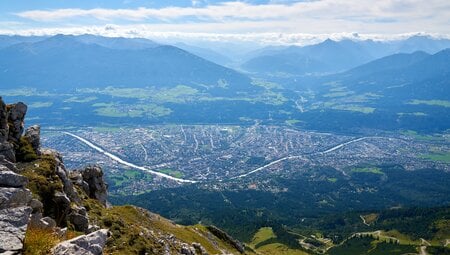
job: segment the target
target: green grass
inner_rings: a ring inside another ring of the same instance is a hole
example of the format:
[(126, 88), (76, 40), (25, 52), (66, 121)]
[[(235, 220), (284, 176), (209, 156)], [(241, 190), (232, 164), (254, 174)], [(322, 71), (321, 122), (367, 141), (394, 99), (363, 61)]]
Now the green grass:
[(339, 179), (335, 178), (327, 178), (327, 182), (328, 181), (332, 183), (338, 182), (336, 181)]
[(383, 174), (385, 173), (381, 171), (381, 168), (375, 167), (363, 167), (359, 168), (355, 168), (351, 169), (351, 172), (358, 173), (366, 173), (379, 174)]
[(27, 88), (26, 87), (22, 88), (10, 89), (2, 90), (2, 96), (12, 96), (10, 97), (17, 96), (22, 96), (26, 97), (31, 96), (50, 96), (54, 95), (50, 93), (45, 91), (39, 91), (35, 88)]
[(336, 91), (331, 93), (325, 94), (322, 96), (328, 98), (343, 97), (353, 94), (355, 92), (349, 91)]
[(400, 132), (401, 134), (409, 136), (414, 138), (418, 140), (428, 141), (441, 140), (444, 138), (434, 135), (422, 135), (417, 132), (413, 130), (405, 130)]
[(367, 224), (369, 224), (369, 225), (377, 221), (377, 220), (379, 216), (379, 215), (375, 213), (370, 213), (372, 214), (362, 215), (362, 216)]
[(98, 103), (91, 105), (98, 108), (94, 110), (97, 115), (101, 116), (118, 118), (125, 117), (129, 117), (134, 118), (141, 117), (156, 118), (165, 116), (171, 114), (172, 110), (168, 108), (158, 105), (151, 103), (147, 104), (125, 105), (110, 103)]
[(105, 126), (96, 126), (98, 127), (94, 127), (93, 130), (99, 132), (117, 132), (121, 130), (121, 128), (120, 127), (110, 126), (111, 127)]
[(330, 249), (328, 254), (333, 255), (341, 255), (358, 254), (379, 255), (383, 255), (387, 254), (392, 255), (399, 255), (408, 253), (412, 253), (416, 254), (417, 252), (415, 246), (395, 244), (377, 241), (369, 237), (363, 238), (352, 238), (348, 240), (341, 245), (334, 247)]
[(294, 125), (298, 123), (302, 122), (302, 121), (295, 119), (288, 119), (290, 120), (286, 120), (285, 123), (288, 125)]
[(263, 80), (256, 80), (256, 79), (252, 81), (252, 85), (259, 86), (268, 89), (281, 89), (282, 87), (282, 86), (276, 83)]
[(445, 107), (449, 108), (450, 106), (450, 101), (444, 100), (421, 100), (415, 99), (407, 103), (408, 104), (416, 105), (423, 104), (433, 106), (438, 106)]
[(373, 113), (375, 110), (376, 109), (372, 107), (368, 107), (357, 105), (336, 105), (331, 107), (333, 108), (331, 109), (340, 110), (349, 111), (358, 112), (362, 113), (367, 114)]
[(98, 98), (94, 96), (86, 97), (77, 97), (73, 96), (75, 97), (71, 97), (65, 100), (64, 101), (64, 102), (69, 103), (85, 103), (93, 101), (97, 99)]
[(53, 104), (53, 102), (33, 102), (28, 105), (31, 108), (47, 108), (52, 106)]
[(417, 112), (407, 113), (399, 112), (401, 113), (397, 113), (397, 115), (402, 116), (419, 116), (417, 117), (427, 116), (428, 114), (421, 112)]
[(432, 153), (420, 155), (421, 158), (428, 159), (434, 161), (449, 163), (450, 163), (450, 152), (443, 152), (441, 153)]
[(253, 247), (259, 244), (260, 243), (272, 238), (276, 238), (276, 236), (271, 227), (262, 227), (264, 228), (260, 228), (257, 233), (256, 232), (250, 244), (248, 245), (251, 245)]
[(152, 96), (153, 99), (160, 102), (182, 103), (184, 103), (189, 101), (193, 101), (195, 98), (194, 96), (198, 94), (198, 90), (195, 89), (188, 86), (180, 85), (179, 85), (175, 87), (174, 88), (161, 90)]
[(185, 175), (183, 173), (177, 170), (169, 169), (162, 169), (157, 171), (163, 173), (167, 174), (176, 178), (181, 178)]
[(257, 249), (258, 253), (264, 255), (308, 255), (309, 253), (296, 249), (292, 249), (283, 244), (279, 243), (272, 243), (263, 246)]

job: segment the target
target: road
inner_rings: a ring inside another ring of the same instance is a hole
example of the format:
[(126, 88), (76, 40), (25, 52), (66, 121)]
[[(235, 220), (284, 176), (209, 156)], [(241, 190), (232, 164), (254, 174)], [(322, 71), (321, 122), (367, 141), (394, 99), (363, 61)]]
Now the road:
[[(174, 177), (160, 172), (154, 171), (145, 167), (136, 165), (130, 162), (128, 162), (112, 154), (97, 146), (85, 139), (72, 133), (63, 131), (65, 132), (61, 132), (75, 138), (84, 143), (90, 147), (103, 154), (115, 161), (121, 164), (137, 169), (142, 170), (154, 175), (181, 183), (197, 183), (200, 181), (178, 178)], [(237, 176), (229, 178), (234, 179), (243, 178), (255, 173), (263, 170), (271, 166), (287, 160), (298, 159), (307, 160), (304, 155), (300, 155), (296, 156), (287, 156), (271, 162), (267, 164), (244, 174)], [(337, 145), (324, 151), (313, 153), (323, 155), (345, 147), (347, 145), (361, 141), (366, 139), (375, 138), (385, 138), (383, 137), (360, 137)], [(194, 134), (194, 139), (196, 139), (195, 136)], [(223, 181), (222, 179), (218, 181)]]
[[(287, 156), (271, 162), (263, 166), (244, 174), (231, 178), (232, 179), (242, 178), (254, 173), (261, 171), (273, 165), (287, 160), (296, 159), (306, 159), (303, 155), (299, 155), (297, 156)], [(354, 139), (344, 143), (339, 144), (331, 148), (324, 151), (318, 152), (312, 154), (319, 154), (323, 155), (334, 151), (344, 147), (344, 146), (357, 142), (367, 139), (374, 138), (381, 138), (379, 137), (363, 137), (355, 139)]]
[(132, 163), (126, 161), (108, 152), (97, 146), (85, 139), (69, 132), (62, 132), (65, 134), (77, 139), (90, 147), (95, 150), (101, 153), (115, 161), (123, 165), (124, 165), (137, 169), (141, 170), (160, 177), (171, 180), (181, 183), (197, 183), (197, 181), (179, 178), (174, 177), (163, 173), (151, 170), (145, 167), (139, 166)]

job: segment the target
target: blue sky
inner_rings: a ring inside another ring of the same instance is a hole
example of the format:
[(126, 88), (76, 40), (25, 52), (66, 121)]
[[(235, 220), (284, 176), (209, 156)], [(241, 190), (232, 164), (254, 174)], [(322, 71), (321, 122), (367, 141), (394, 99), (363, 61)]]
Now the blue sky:
[(450, 33), (450, 0), (378, 0), (374, 1), (364, 0), (306, 0), (302, 1), (272, 0), (224, 1), (216, 0), (183, 0), (161, 1), (126, 0), (104, 0), (100, 1), (86, 0), (1, 0), (0, 5), (0, 33), (13, 34), (91, 33), (112, 36), (166, 37), (175, 35), (189, 37), (201, 36), (219, 39), (226, 38), (240, 40), (247, 38), (285, 42), (292, 42), (319, 37), (326, 37), (356, 35), (378, 38), (421, 32), (448, 37)]

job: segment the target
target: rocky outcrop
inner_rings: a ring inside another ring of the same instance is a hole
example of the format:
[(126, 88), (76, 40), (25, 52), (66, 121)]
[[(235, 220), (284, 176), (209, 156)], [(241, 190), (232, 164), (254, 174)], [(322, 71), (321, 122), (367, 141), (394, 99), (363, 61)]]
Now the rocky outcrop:
[(29, 220), (30, 215), (33, 209), (28, 205), (31, 201), (31, 192), (24, 187), (28, 182), (27, 178), (11, 171), (7, 168), (1, 165), (0, 166), (0, 244), (0, 253), (7, 252), (11, 254), (19, 253), (23, 247), (23, 243)]
[(53, 255), (64, 255), (68, 254), (75, 255), (99, 255), (103, 253), (103, 249), (106, 243), (108, 235), (108, 230), (102, 229), (87, 235), (83, 235), (70, 240), (65, 241), (57, 245), (53, 250)]
[(8, 141), (14, 144), (18, 144), (19, 140), (22, 135), (24, 131), (24, 119), (27, 111), (27, 107), (24, 103), (20, 102), (17, 102), (19, 103), (8, 105), (7, 104), (8, 116), (8, 120), (9, 130)]
[(8, 120), (7, 122), (8, 116), (6, 106), (1, 97), (0, 98), (0, 143), (2, 143), (8, 140), (9, 133)]
[(40, 126), (38, 125), (34, 125), (32, 126), (31, 126), (26, 129), (24, 137), (26, 137), (30, 143), (33, 149), (37, 155), (40, 155)]
[(22, 206), (18, 207), (0, 210), (0, 253), (5, 252), (10, 252), (10, 254), (20, 253), (23, 248), (23, 242), (27, 228), (30, 214), (32, 210), (29, 206)]
[(0, 187), (10, 187), (17, 188), (26, 186), (28, 182), (27, 178), (21, 175), (19, 175), (11, 171), (7, 168), (1, 165), (0, 166)]
[(0, 98), (0, 153), (4, 158), (14, 162), (15, 160), (15, 156), (14, 152), (13, 145), (8, 142), (9, 136), (8, 114), (6, 106), (1, 97)]
[(24, 129), (24, 120), (27, 110), (27, 106), (21, 102), (14, 104), (10, 105), (6, 105), (0, 96), (0, 154), (7, 160), (11, 162), (16, 162), (15, 149), (18, 147), (20, 138), (22, 136)]
[[(95, 199), (99, 201), (106, 206), (107, 202), (107, 186), (103, 178), (103, 173), (102, 169), (98, 166), (93, 166), (89, 166), (82, 170), (78, 170), (81, 174), (83, 180), (88, 185), (88, 189), (84, 191), (90, 196), (88, 197)], [(86, 188), (85, 184), (83, 188)]]
[(232, 238), (232, 237), (222, 230), (214, 226), (207, 226), (207, 229), (213, 234), (220, 239), (234, 247), (237, 250), (241, 253), (244, 253), (245, 250), (243, 245), (238, 241)]

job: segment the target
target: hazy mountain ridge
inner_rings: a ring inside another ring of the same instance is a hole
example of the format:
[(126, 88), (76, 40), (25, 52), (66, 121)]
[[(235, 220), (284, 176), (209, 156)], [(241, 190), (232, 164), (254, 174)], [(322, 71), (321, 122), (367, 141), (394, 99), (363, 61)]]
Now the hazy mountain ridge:
[(350, 90), (369, 93), (379, 93), (385, 97), (393, 97), (399, 99), (441, 99), (446, 100), (450, 99), (447, 92), (450, 86), (450, 82), (448, 78), (450, 74), (450, 69), (447, 67), (450, 62), (450, 49), (446, 49), (432, 55), (422, 52), (416, 52), (409, 54), (397, 54), (379, 59), (337, 75), (329, 77), (328, 80), (337, 81)]
[[(450, 47), (450, 40), (444, 39), (435, 39), (424, 36), (414, 36), (404, 40), (383, 42), (370, 40), (360, 41), (345, 40), (335, 41), (329, 39), (321, 43), (302, 47), (297, 46), (293, 46), (277, 49), (259, 50), (257, 55), (243, 64), (243, 68), (250, 71), (259, 73), (270, 72), (270, 68), (271, 62), (279, 63), (276, 70), (271, 71), (288, 73), (294, 75), (304, 75), (310, 73), (333, 73), (345, 71), (367, 63), (376, 59), (399, 53), (411, 53), (417, 51), (423, 51), (430, 54), (434, 54), (446, 48)], [(304, 62), (300, 59), (310, 59), (317, 62), (317, 65), (306, 68), (293, 68), (294, 64)]]
[(97, 44), (80, 42), (76, 37), (59, 35), (34, 43), (21, 43), (0, 50), (0, 67), (4, 74), (0, 78), (0, 82), (9, 86), (31, 86), (43, 89), (69, 89), (91, 87), (122, 86), (144, 87), (148, 86), (167, 87), (173, 87), (179, 85), (191, 85), (202, 90), (220, 91), (233, 94), (237, 91), (254, 91), (254, 87), (250, 85), (251, 81), (248, 77), (233, 70), (218, 65), (175, 47), (165, 45), (141, 49), (116, 49), (103, 47)]

